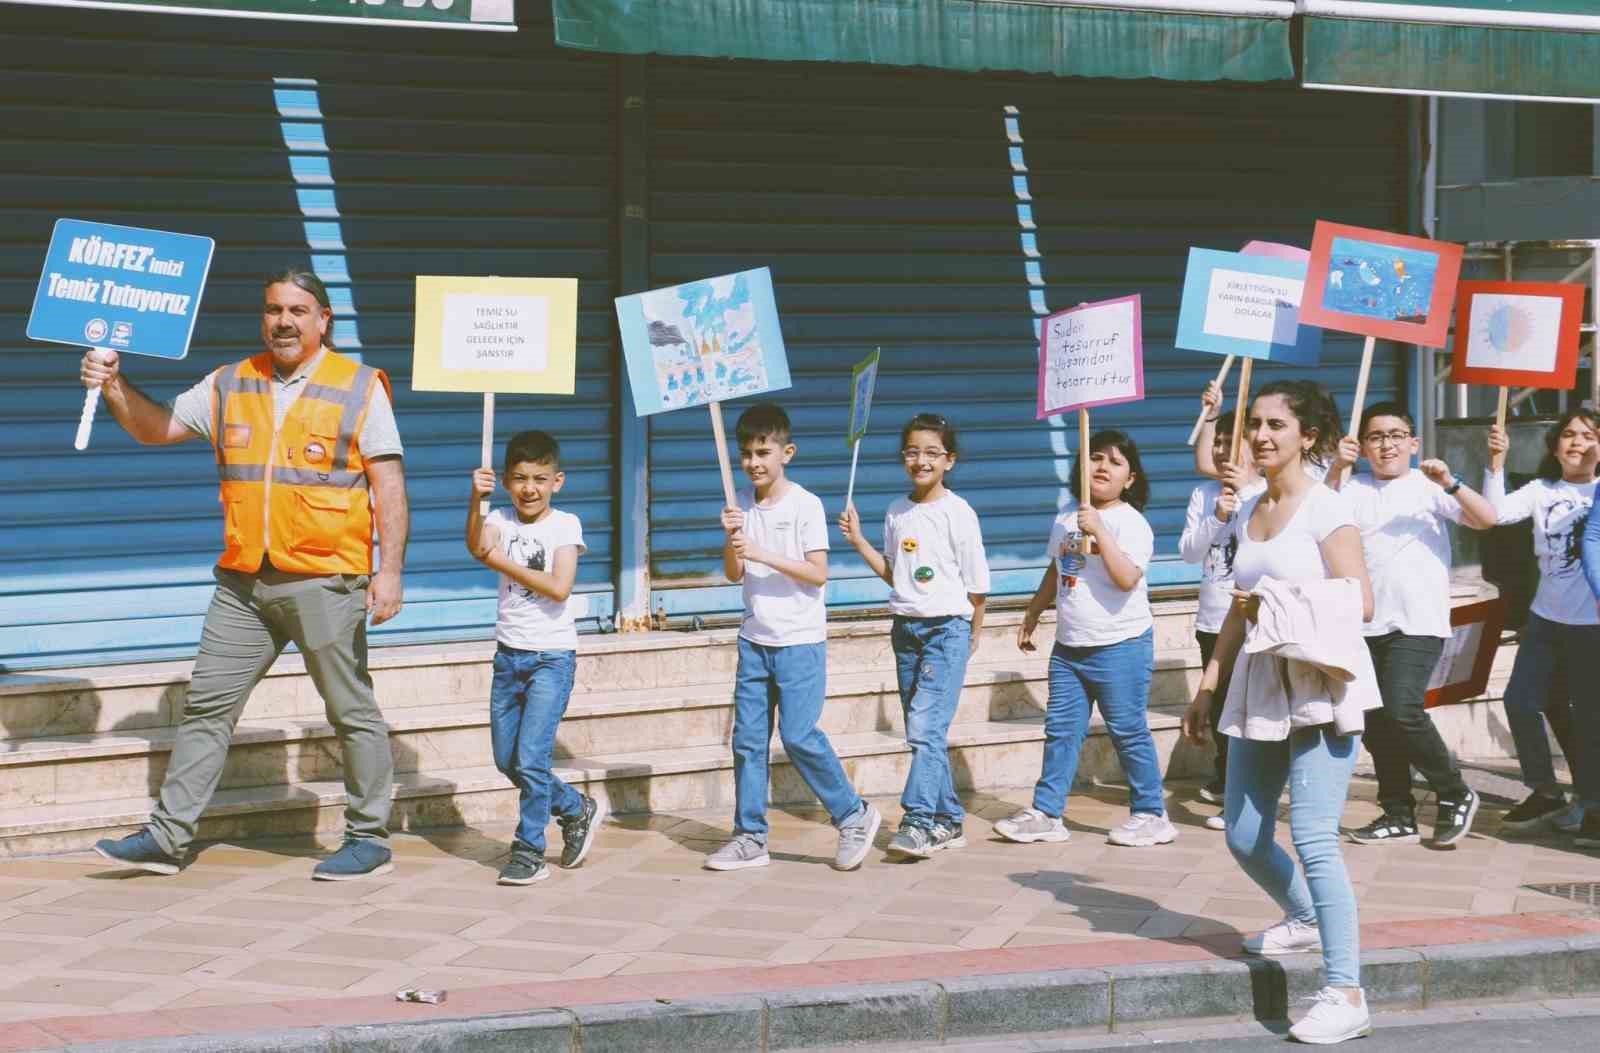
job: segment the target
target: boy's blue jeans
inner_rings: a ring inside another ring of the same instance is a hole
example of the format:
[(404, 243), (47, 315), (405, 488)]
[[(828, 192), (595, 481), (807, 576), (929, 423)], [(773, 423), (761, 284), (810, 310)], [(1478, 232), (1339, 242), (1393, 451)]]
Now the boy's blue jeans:
[(826, 643), (765, 646), (741, 637), (738, 641), (738, 660), (734, 696), (734, 726), (732, 738), (736, 800), (735, 832), (755, 835), (764, 841), (768, 833), (769, 753), (775, 711), (779, 735), (788, 759), (825, 808), (836, 828), (864, 807), (823, 731), (818, 726), (826, 695)]
[(1131, 788), (1131, 812), (1164, 815), (1163, 780), (1146, 712), (1153, 667), (1153, 628), (1138, 636), (1108, 645), (1085, 647), (1054, 646), (1049, 663), (1049, 691), (1042, 770), (1034, 792), (1033, 807), (1050, 816), (1061, 817), (1070, 791), (1089, 724), (1091, 705), (1097, 702)]
[(1557, 663), (1565, 666), (1569, 683), (1579, 689), (1572, 692), (1571, 713), (1573, 748), (1573, 777), (1578, 801), (1587, 809), (1600, 809), (1600, 702), (1593, 687), (1600, 682), (1600, 626), (1571, 625), (1550, 621), (1530, 612), (1519, 640), (1518, 651), (1505, 695), (1505, 707), (1524, 783), (1531, 790), (1551, 794), (1559, 792), (1545, 726), (1545, 711)]
[[(1290, 918), (1320, 926), (1326, 986), (1359, 986), (1359, 937), (1355, 897), (1341, 853), (1339, 825), (1360, 744), (1360, 735), (1338, 735), (1327, 725), (1294, 729), (1286, 741), (1264, 741), (1236, 738), (1229, 745), (1224, 810), (1227, 846), (1244, 871)], [(1287, 782), (1290, 789), (1290, 835), (1304, 872), (1274, 839), (1279, 800)]]
[(911, 765), (902, 797), (903, 823), (930, 829), (937, 824), (960, 828), (966, 813), (956, 793), (948, 755), (948, 732), (958, 706), (971, 647), (971, 622), (962, 617), (916, 618), (897, 616), (892, 623), (891, 642), (896, 660), (898, 686), (905, 720), (906, 740), (912, 751)]
[(494, 659), (490, 706), (492, 745), (496, 767), (521, 791), (516, 840), (542, 855), (546, 847), (545, 830), (552, 813), (566, 817), (582, 815), (583, 796), (554, 775), (552, 763), (557, 727), (567, 708), (575, 677), (576, 657), (574, 650), (526, 651), (500, 644)]

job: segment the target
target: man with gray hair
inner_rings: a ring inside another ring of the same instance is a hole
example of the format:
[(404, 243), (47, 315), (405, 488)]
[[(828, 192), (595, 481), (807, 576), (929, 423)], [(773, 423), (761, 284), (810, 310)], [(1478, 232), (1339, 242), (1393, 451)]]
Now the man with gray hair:
[[(125, 838), (97, 842), (95, 851), (116, 863), (159, 874), (176, 874), (222, 773), (234, 727), (253, 689), (290, 640), (298, 646), (342, 747), (347, 799), (344, 845), (312, 871), (318, 880), (348, 880), (392, 871), (388, 831), (394, 773), (387, 732), (368, 673), (366, 628), (394, 618), (402, 606), (402, 571), (409, 524), (402, 455), (386, 374), (333, 350), (331, 305), (323, 282), (309, 270), (290, 268), (264, 282), (261, 354), (221, 367), (166, 405), (149, 399), (123, 376), (115, 352), (90, 351), (80, 369), (85, 386), (99, 386), (116, 421), (140, 443), (160, 445), (205, 437), (215, 449), (224, 517), (224, 550), (213, 575), (217, 581), (165, 779), (148, 825)], [(373, 574), (373, 526), (381, 545), (381, 567)]]

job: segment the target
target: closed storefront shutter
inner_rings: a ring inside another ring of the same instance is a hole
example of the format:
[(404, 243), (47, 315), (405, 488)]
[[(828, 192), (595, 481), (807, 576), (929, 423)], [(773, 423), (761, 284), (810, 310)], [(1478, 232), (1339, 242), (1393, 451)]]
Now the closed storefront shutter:
[(193, 655), (221, 541), (214, 462), (203, 442), (140, 449), (102, 410), (87, 452), (70, 447), (82, 397), (75, 349), (27, 341), (24, 324), (53, 220), (65, 216), (207, 235), (218, 243), (190, 354), (181, 362), (128, 357), (126, 373), (155, 398), (169, 398), (216, 366), (259, 351), (260, 280), (277, 266), (311, 260), (334, 297), (337, 345), (390, 372), (405, 454), (413, 521), (402, 616), (374, 633), (377, 643), (488, 636), (494, 619), (494, 577), (470, 560), (461, 539), (470, 473), (479, 458), (479, 397), (415, 393), (409, 388), (415, 274), (576, 276), (581, 279), (577, 397), (500, 397), (497, 448), (518, 428), (543, 427), (562, 440), (568, 481), (558, 503), (582, 517), (589, 547), (578, 574), (592, 623), (612, 609), (616, 389), (612, 360), (614, 105), (612, 61), (554, 48), (547, 4), (519, 8), (520, 33), (476, 33), (6, 7), (7, 59), (0, 73), (0, 665), (10, 668)]
[[(959, 426), (962, 458), (949, 481), (980, 513), (998, 594), (1029, 593), (1038, 581), (1052, 517), (1065, 499), (1077, 421), (1035, 422), (1036, 313), (1137, 292), (1143, 296), (1146, 399), (1093, 413), (1094, 427), (1123, 427), (1136, 438), (1154, 488), (1148, 514), (1157, 535), (1156, 586), (1198, 580), (1175, 556), (1185, 503), (1196, 480), (1185, 439), (1199, 409), (1198, 394), (1222, 360), (1172, 348), (1188, 247), (1237, 249), (1253, 238), (1308, 245), (1317, 218), (1406, 230), (1406, 110), (1393, 98), (1309, 93), (1287, 85), (1207, 85), (947, 73), (837, 65), (728, 63), (652, 58), (650, 62), (650, 274), (652, 287), (759, 266), (771, 267), (795, 386), (776, 395), (795, 421), (799, 450), (790, 472), (838, 514), (849, 468), (846, 429), (851, 365), (879, 346), (883, 353), (871, 430), (862, 447), (855, 502), (875, 543), (887, 503), (907, 489), (898, 453), (900, 427), (915, 411), (940, 411)], [(720, 578), (719, 485), (705, 410), (651, 418), (651, 562), (657, 603), (682, 613), (734, 611), (738, 593)], [(835, 532), (831, 604), (882, 603), (886, 591)], [(1356, 380), (1361, 340), (1329, 333), (1317, 378), (1348, 408)], [(1393, 397), (1402, 383), (1401, 350), (1380, 344), (1369, 399)], [(1002, 112), (1016, 107), (1021, 143), (1008, 136)], [(1265, 365), (1254, 382), (1304, 374)], [(746, 400), (726, 406), (730, 431)]]

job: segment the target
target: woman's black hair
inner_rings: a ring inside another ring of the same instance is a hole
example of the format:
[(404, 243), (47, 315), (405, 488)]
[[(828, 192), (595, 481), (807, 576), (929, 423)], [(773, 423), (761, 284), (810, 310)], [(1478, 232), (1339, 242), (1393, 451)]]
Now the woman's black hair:
[(1554, 454), (1562, 432), (1574, 420), (1583, 420), (1600, 437), (1600, 421), (1595, 412), (1581, 407), (1567, 410), (1547, 431), (1545, 437), (1546, 451), (1537, 469), (1537, 476), (1547, 481), (1558, 481), (1564, 478), (1564, 472), (1560, 463)]
[(905, 447), (914, 431), (928, 431), (937, 433), (946, 451), (953, 456), (958, 454), (958, 443), (956, 430), (953, 424), (941, 415), (934, 413), (917, 413), (903, 428), (901, 434), (901, 448)]
[(1337, 449), (1342, 433), (1340, 415), (1333, 399), (1321, 384), (1308, 380), (1275, 380), (1264, 385), (1253, 397), (1252, 402), (1268, 396), (1276, 395), (1284, 398), (1291, 413), (1298, 421), (1303, 435), (1315, 431), (1316, 437), (1313, 447), (1303, 452), (1304, 459), (1319, 467), (1325, 466)]
[[(1091, 435), (1089, 447), (1090, 456), (1107, 448), (1114, 448), (1120, 452), (1128, 464), (1131, 474), (1131, 482), (1123, 494), (1123, 500), (1141, 512), (1148, 502), (1150, 489), (1148, 480), (1143, 470), (1137, 446), (1132, 437), (1117, 429), (1103, 429)], [(1072, 495), (1082, 504), (1083, 498), (1079, 491), (1079, 481), (1081, 477), (1080, 458), (1075, 456), (1069, 484)]]

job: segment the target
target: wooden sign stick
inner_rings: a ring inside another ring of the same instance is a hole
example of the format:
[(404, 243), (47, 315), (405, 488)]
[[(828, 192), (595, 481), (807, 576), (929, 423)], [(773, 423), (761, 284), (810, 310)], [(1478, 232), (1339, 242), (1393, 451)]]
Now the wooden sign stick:
[(1242, 363), (1230, 444), (1230, 464), (1240, 464), (1242, 440), (1245, 420), (1248, 415), (1249, 393), (1252, 374), (1253, 359), (1246, 357)]
[[(1352, 407), (1348, 436), (1359, 439), (1358, 432), (1369, 382), (1375, 345), (1375, 337), (1368, 336), (1365, 340)], [(1348, 468), (1341, 475), (1341, 480), (1348, 475)]]
[[(1080, 494), (1080, 507), (1092, 507), (1090, 491), (1091, 464), (1090, 466), (1089, 412), (1087, 408), (1081, 408), (1077, 411), (1080, 436), (1079, 474)], [(1094, 552), (1093, 539), (1084, 532), (1080, 541), (1080, 554), (1087, 556)]]
[[(1495, 422), (1503, 432), (1505, 428), (1508, 414), (1508, 406), (1509, 386), (1499, 386), (1498, 391)], [(1490, 457), (1488, 465), (1489, 471), (1498, 472), (1504, 469), (1506, 455), (1502, 453)]]
[[(1236, 356), (1232, 354), (1225, 355), (1223, 364), (1216, 377), (1216, 382), (1220, 388), (1224, 385), (1228, 374), (1234, 362)], [(1203, 407), (1188, 438), (1187, 443), (1191, 446), (1195, 445), (1206, 418), (1206, 409)]]
[[(481, 467), (492, 471), (494, 466), (493, 461), (495, 396), (494, 392), (484, 392), (483, 397), (481, 449)], [(479, 516), (486, 517), (490, 512), (490, 498), (486, 495), (479, 501)]]
[(730, 462), (726, 442), (725, 430), (720, 403), (712, 400), (708, 405), (712, 424), (726, 508), (736, 508), (736, 499), (732, 478)]

